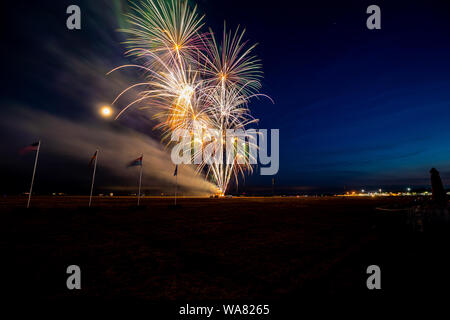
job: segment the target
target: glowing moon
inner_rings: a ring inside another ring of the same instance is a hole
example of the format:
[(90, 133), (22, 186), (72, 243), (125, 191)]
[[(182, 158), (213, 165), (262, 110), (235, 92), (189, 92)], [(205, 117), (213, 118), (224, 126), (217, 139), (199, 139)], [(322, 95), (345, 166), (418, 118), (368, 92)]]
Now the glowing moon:
[(104, 117), (110, 117), (112, 115), (112, 111), (111, 107), (107, 106), (103, 106), (100, 110), (100, 114)]

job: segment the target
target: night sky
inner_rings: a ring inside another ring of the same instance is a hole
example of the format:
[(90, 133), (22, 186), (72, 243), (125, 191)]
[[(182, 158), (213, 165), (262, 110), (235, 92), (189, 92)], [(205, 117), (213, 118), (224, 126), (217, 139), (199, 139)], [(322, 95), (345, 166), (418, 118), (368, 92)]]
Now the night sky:
[[(265, 100), (255, 100), (249, 105), (253, 115), (260, 120), (258, 128), (280, 128), (280, 171), (275, 177), (277, 188), (287, 192), (309, 192), (335, 190), (420, 187), (428, 184), (429, 168), (437, 167), (445, 181), (450, 182), (450, 5), (447, 1), (249, 1), (245, 0), (213, 1), (198, 0), (199, 11), (206, 15), (206, 25), (221, 34), (224, 19), (231, 28), (241, 25), (247, 29), (247, 39), (258, 44), (256, 52), (263, 62), (264, 78), (261, 92), (270, 96), (276, 103)], [(98, 106), (113, 100), (124, 84), (138, 80), (139, 75), (128, 72), (108, 78), (105, 73), (119, 65), (129, 62), (124, 56), (123, 35), (116, 31), (123, 23), (122, 13), (126, 2), (113, 0), (65, 1), (10, 1), (2, 4), (2, 93), (0, 103), (2, 111), (1, 130), (1, 193), (26, 192), (34, 156), (19, 157), (17, 150), (35, 140), (42, 127), (49, 129), (42, 117), (46, 113), (82, 126), (86, 125), (119, 134), (132, 129), (153, 139), (158, 139), (145, 114), (139, 110), (116, 123), (99, 118), (97, 112)], [(89, 174), (86, 167), (92, 152), (75, 159), (55, 142), (51, 152), (42, 154), (36, 192), (85, 192)], [(105, 189), (127, 185), (127, 179), (106, 167), (99, 171), (99, 187)], [(272, 177), (261, 177), (258, 170), (238, 187), (251, 192), (270, 190)], [(71, 4), (79, 4), (82, 12), (82, 31), (66, 30), (66, 7)], [(381, 9), (381, 30), (367, 30), (366, 25), (366, 7), (376, 3)], [(53, 131), (54, 140), (75, 140), (63, 126)], [(32, 115), (22, 126), (23, 114)], [(131, 160), (134, 154), (123, 155)], [(159, 193), (158, 187), (148, 189)]]

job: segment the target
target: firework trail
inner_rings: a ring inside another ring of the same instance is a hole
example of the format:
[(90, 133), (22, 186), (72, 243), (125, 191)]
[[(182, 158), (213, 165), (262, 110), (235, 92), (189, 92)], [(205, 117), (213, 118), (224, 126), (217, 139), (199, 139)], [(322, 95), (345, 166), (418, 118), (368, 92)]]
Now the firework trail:
[[(144, 0), (137, 5), (133, 5), (131, 13), (126, 16), (131, 28), (120, 30), (128, 35), (126, 54), (134, 58), (137, 64), (120, 66), (110, 72), (123, 68), (138, 68), (144, 72), (145, 81), (128, 87), (117, 96), (113, 103), (117, 102), (123, 94), (132, 89), (140, 88), (139, 93), (135, 100), (123, 108), (116, 118), (138, 103), (144, 103), (145, 107), (158, 111), (155, 116), (160, 122), (157, 126), (162, 132), (162, 139), (170, 145), (170, 138), (175, 131), (182, 130), (189, 133), (191, 137), (183, 146), (188, 149), (192, 160), (200, 158), (197, 168), (197, 172), (205, 172), (216, 185), (221, 193), (225, 194), (232, 176), (238, 184), (238, 176), (252, 171), (251, 157), (248, 151), (251, 146), (256, 148), (256, 142), (249, 138), (240, 147), (236, 138), (226, 136), (227, 130), (245, 129), (247, 125), (258, 121), (251, 116), (248, 106), (250, 99), (263, 95), (257, 93), (261, 87), (262, 65), (252, 52), (256, 45), (248, 46), (244, 38), (245, 30), (227, 31), (225, 23), (221, 41), (219, 42), (212, 31), (202, 33), (204, 16), (199, 15), (196, 7), (191, 8), (185, 0)], [(217, 162), (201, 158), (205, 149), (211, 150)], [(224, 146), (228, 148), (227, 154), (223, 153)], [(231, 160), (223, 158), (231, 155)], [(215, 135), (210, 132), (220, 133)]]

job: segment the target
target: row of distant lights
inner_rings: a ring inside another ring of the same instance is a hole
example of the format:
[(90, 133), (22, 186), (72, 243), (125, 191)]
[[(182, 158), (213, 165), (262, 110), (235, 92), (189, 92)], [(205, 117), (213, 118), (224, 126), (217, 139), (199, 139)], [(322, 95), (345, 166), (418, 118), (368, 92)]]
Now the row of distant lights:
[[(408, 186), (407, 191), (410, 192), (411, 190), (410, 186), (409, 188)], [(378, 189), (378, 192), (381, 193), (382, 191), (382, 189)], [(361, 192), (364, 193), (365, 191), (365, 189), (362, 189)]]

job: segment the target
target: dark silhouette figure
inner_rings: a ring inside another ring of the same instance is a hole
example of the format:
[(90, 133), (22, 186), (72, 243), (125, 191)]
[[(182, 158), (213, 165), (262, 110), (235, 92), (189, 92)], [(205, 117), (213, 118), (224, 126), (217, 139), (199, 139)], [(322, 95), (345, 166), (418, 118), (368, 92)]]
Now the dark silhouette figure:
[(442, 180), (441, 180), (439, 172), (434, 168), (430, 169), (431, 179), (432, 191), (433, 199), (434, 201), (439, 204), (446, 204), (447, 202), (447, 198), (445, 190), (443, 186)]

